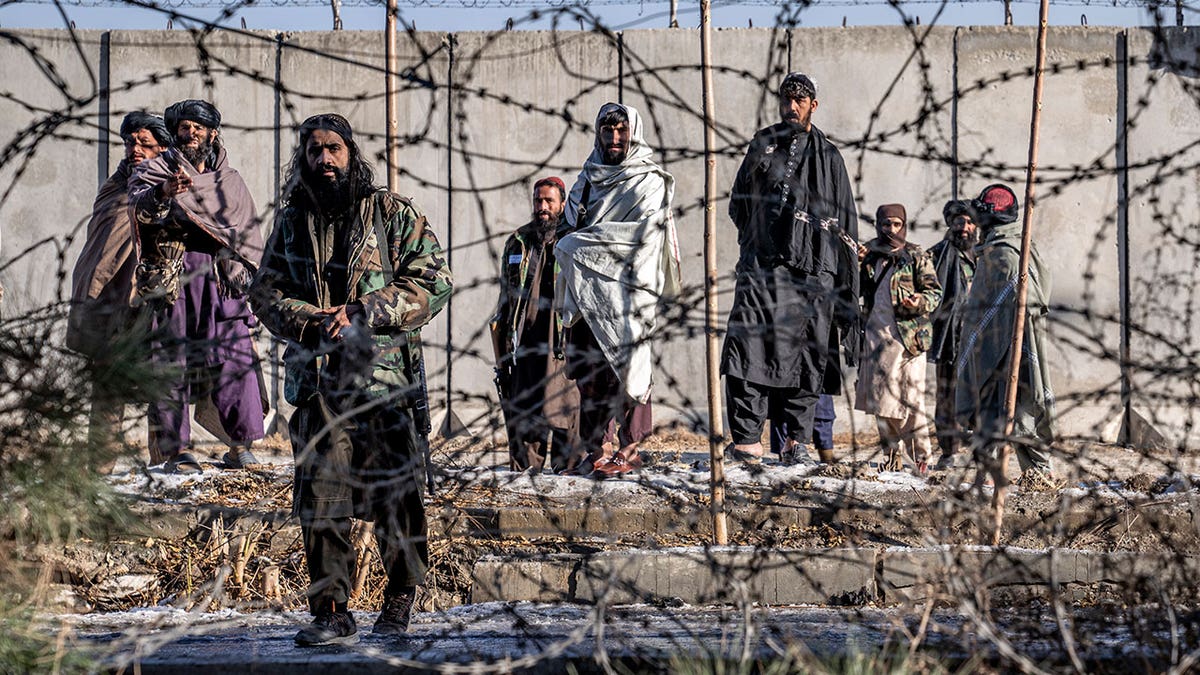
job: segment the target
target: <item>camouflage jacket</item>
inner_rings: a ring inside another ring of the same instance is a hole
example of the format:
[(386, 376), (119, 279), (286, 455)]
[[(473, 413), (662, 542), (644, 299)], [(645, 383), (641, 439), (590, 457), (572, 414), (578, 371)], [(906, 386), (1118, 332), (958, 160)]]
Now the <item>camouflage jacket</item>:
[[(418, 330), (432, 319), (449, 300), (453, 283), (444, 253), (426, 219), (411, 201), (383, 189), (359, 201), (357, 217), (346, 222), (350, 230), (324, 223), (307, 210), (288, 205), (280, 213), (251, 288), (251, 302), (262, 323), (275, 335), (287, 340), (285, 396), (289, 403), (299, 404), (319, 393), (333, 393), (350, 388), (370, 396), (397, 396), (411, 405), (422, 405), (419, 376), (423, 372)], [(355, 329), (346, 340), (336, 345), (325, 339), (316, 310), (356, 303), (364, 310), (355, 317)], [(386, 278), (376, 234), (376, 209), (382, 219), (393, 277)], [(331, 260), (341, 250), (346, 261)]]
[[(543, 246), (538, 237), (535, 223), (529, 223), (516, 230), (507, 240), (501, 258), (499, 282), (500, 290), (496, 313), (493, 317), (491, 324), (497, 363), (506, 360), (511, 363), (513, 355), (523, 340), (524, 327), (530, 322), (530, 302), (536, 295), (538, 304), (553, 303), (553, 293), (547, 297), (538, 289), (533, 288), (534, 279), (538, 276), (531, 263), (536, 259), (543, 266), (542, 274), (551, 273), (552, 279), (541, 278), (542, 285), (552, 287), (558, 272), (558, 264), (553, 252), (555, 243), (564, 233), (565, 220), (558, 231)], [(553, 318), (555, 329), (552, 338), (561, 338), (562, 333), (561, 316), (555, 311)], [(553, 342), (558, 347), (558, 339)]]
[[(894, 256), (881, 252), (874, 246), (878, 239), (866, 244), (869, 251), (860, 266), (861, 281), (860, 285), (864, 308), (864, 326), (872, 310), (879, 281), (893, 263), (899, 265), (890, 280), (890, 294), (897, 327), (906, 351), (909, 355), (916, 355), (928, 350), (932, 342), (932, 326), (930, 315), (941, 303), (942, 291), (931, 256), (917, 245), (910, 243), (906, 244), (904, 250)], [(903, 300), (914, 296), (917, 300), (916, 308), (904, 307)]]

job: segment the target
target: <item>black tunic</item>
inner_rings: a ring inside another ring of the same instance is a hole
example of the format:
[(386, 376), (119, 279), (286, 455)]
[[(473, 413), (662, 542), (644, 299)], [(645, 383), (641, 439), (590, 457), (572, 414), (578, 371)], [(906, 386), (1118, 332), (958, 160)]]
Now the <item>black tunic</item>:
[(847, 349), (847, 362), (852, 362), (858, 338), (857, 319), (858, 266), (857, 257), (857, 214), (851, 186), (841, 154), (815, 125), (808, 133), (782, 122), (759, 131), (752, 141), (732, 189), (729, 213), (738, 230), (740, 254), (736, 269), (737, 282), (722, 358), (722, 373), (762, 385), (800, 389), (809, 392), (837, 393), (840, 388), (839, 337)]

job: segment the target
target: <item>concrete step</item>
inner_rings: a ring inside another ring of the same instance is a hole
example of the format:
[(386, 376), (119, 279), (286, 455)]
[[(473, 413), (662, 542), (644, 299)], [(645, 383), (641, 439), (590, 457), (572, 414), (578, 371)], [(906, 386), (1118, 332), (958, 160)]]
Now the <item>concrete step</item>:
[(769, 605), (817, 604), (837, 606), (918, 601), (935, 596), (960, 598), (998, 589), (1006, 594), (1040, 594), (1052, 588), (1067, 589), (1075, 596), (1088, 596), (1099, 587), (1127, 598), (1141, 594), (1153, 602), (1162, 591), (1175, 598), (1195, 599), (1199, 592), (1193, 581), (1200, 572), (1200, 557), (1134, 552), (1105, 553), (1079, 550), (1034, 550), (1005, 547), (946, 547), (922, 548), (757, 549), (749, 547), (678, 548), (524, 557), (486, 556), (474, 566), (471, 602), (508, 601), (564, 602), (629, 604), (634, 603), (704, 605), (748, 601)]

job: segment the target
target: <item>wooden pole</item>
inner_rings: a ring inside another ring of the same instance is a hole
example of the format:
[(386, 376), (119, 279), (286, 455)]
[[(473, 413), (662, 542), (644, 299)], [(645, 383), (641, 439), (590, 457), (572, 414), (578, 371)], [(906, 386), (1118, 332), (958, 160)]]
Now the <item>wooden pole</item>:
[(385, 54), (386, 80), (385, 89), (386, 123), (386, 144), (387, 186), (390, 191), (396, 192), (398, 188), (398, 64), (396, 25), (398, 13), (397, 0), (387, 0), (386, 7), (387, 14), (385, 24)]
[(1022, 237), (1016, 293), (1017, 306), (1010, 354), (1006, 398), (1005, 440), (1001, 458), (993, 476), (995, 490), (993, 495), (994, 527), (992, 534), (992, 545), (998, 545), (1000, 536), (1008, 487), (1006, 472), (1012, 450), (1009, 440), (1014, 430), (1019, 374), (1024, 340), (1033, 213), (1035, 197), (1035, 189), (1046, 54), (1046, 39), (1048, 28), (1048, 0), (1041, 0), (1040, 4), (1035, 73), (1022, 227)]
[(703, 109), (705, 124), (705, 193), (704, 200), (705, 226), (704, 233), (705, 255), (705, 326), (709, 429), (711, 508), (713, 522), (714, 544), (725, 545), (729, 542), (725, 508), (725, 488), (723, 442), (719, 374), (719, 350), (717, 328), (717, 315), (718, 311), (715, 231), (716, 225), (716, 171), (714, 106), (712, 73), (710, 0), (700, 0), (703, 97)]
[(670, 0), (669, 9), (669, 28), (679, 28), (677, 17), (678, 0)]

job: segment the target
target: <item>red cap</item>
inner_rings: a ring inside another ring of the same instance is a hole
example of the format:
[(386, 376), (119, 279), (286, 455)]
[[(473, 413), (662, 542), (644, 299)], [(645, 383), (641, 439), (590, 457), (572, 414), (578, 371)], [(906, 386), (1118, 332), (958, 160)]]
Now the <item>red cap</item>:
[(564, 196), (566, 192), (565, 184), (562, 179), (556, 176), (551, 176), (540, 179), (533, 185), (533, 191), (535, 194), (540, 187), (551, 185), (557, 187)]

